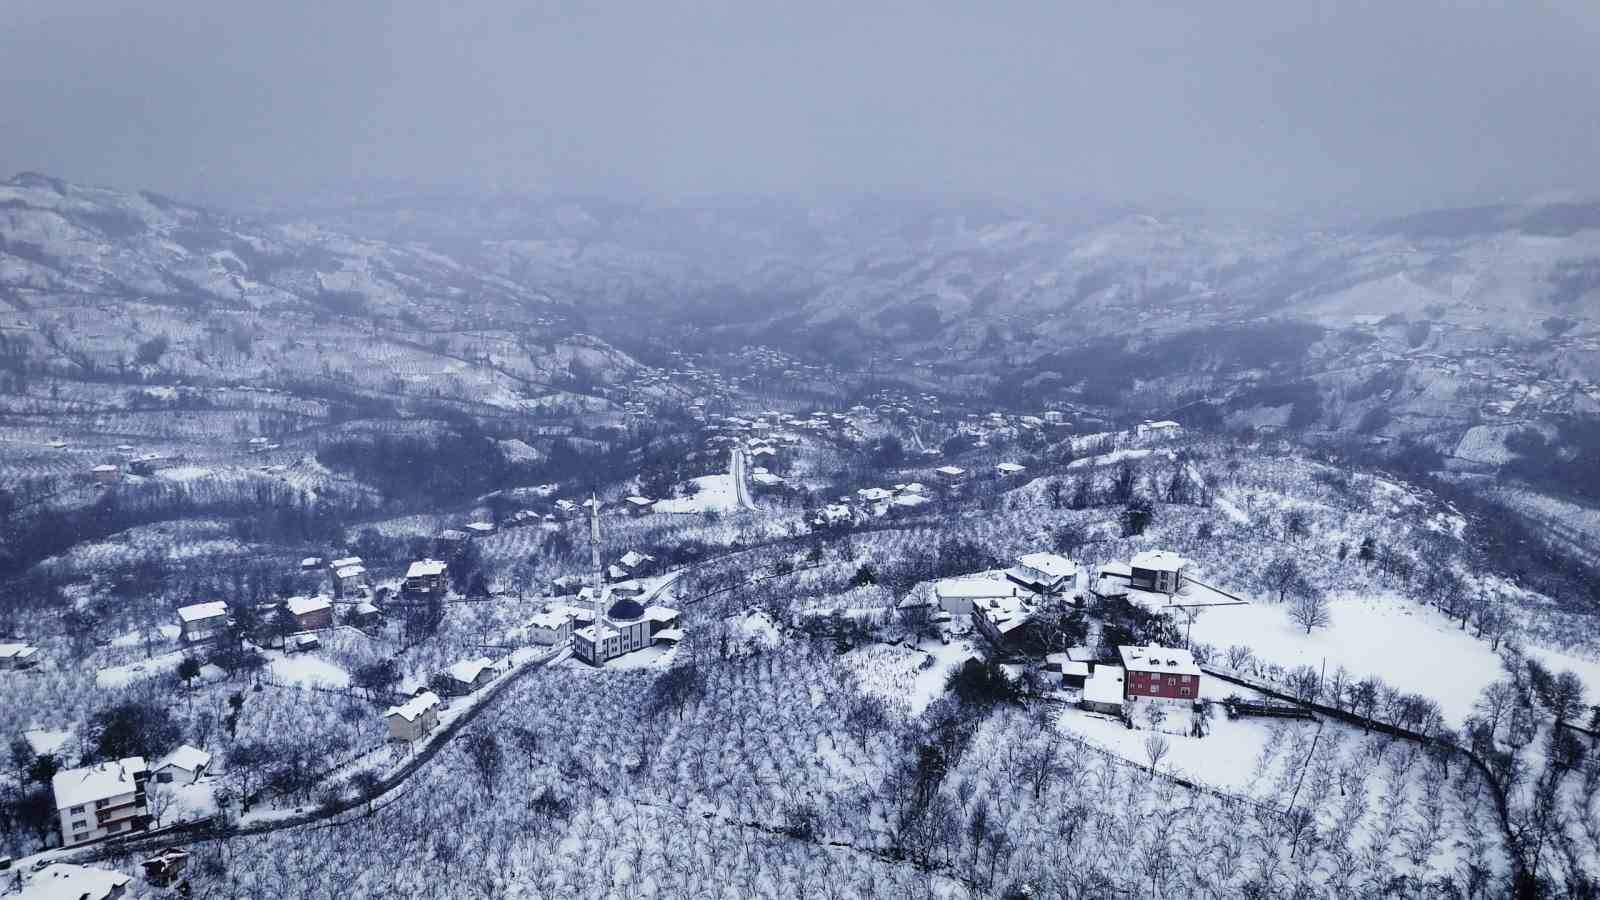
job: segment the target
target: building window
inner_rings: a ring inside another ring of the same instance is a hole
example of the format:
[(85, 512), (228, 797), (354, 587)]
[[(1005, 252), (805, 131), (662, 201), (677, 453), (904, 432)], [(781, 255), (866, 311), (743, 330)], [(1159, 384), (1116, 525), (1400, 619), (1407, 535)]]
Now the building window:
[(95, 806), (96, 810), (105, 808), (108, 805), (109, 801), (105, 799), (95, 801)]
[(1181, 690), (1181, 695), (1187, 697), (1191, 695), (1191, 689), (1188, 687), (1182, 687)]
[(80, 814), (84, 812), (85, 807), (82, 805), (78, 805), (71, 808), (70, 812), (74, 814)]
[(1159, 693), (1160, 687), (1158, 683), (1151, 683), (1149, 686), (1149, 691), (1151, 694), (1155, 694)]
[(1173, 676), (1169, 675), (1168, 678), (1168, 684), (1177, 684), (1177, 676)]
[(72, 826), (75, 831), (82, 830), (87, 828), (87, 820), (75, 820), (72, 824)]

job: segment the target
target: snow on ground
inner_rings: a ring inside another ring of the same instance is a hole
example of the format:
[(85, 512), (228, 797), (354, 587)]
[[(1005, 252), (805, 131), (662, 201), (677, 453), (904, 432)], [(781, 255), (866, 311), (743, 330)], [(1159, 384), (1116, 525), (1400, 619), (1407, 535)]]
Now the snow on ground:
[[(1290, 668), (1305, 664), (1321, 669), (1324, 659), (1330, 675), (1340, 665), (1358, 677), (1378, 676), (1391, 685), (1438, 701), (1445, 719), (1458, 728), (1487, 684), (1504, 676), (1500, 660), (1488, 643), (1459, 628), (1430, 607), (1421, 607), (1396, 595), (1360, 597), (1336, 596), (1330, 602), (1331, 626), (1308, 633), (1289, 619), (1287, 605), (1261, 604), (1212, 608), (1198, 615), (1192, 627), (1192, 639), (1223, 648), (1239, 643), (1251, 647), (1257, 659)], [(1600, 663), (1541, 648), (1529, 647), (1526, 651), (1557, 671), (1572, 670), (1589, 686), (1600, 686)]]
[(842, 657), (845, 664), (855, 672), (864, 691), (894, 702), (904, 702), (912, 715), (918, 715), (934, 700), (943, 695), (949, 674), (968, 659), (977, 655), (970, 641), (958, 640), (949, 644), (926, 642), (919, 648), (890, 645), (870, 645), (854, 649)]
[(140, 681), (174, 671), (185, 656), (182, 652), (174, 652), (148, 659), (122, 665), (100, 669), (96, 674), (97, 685), (102, 688), (119, 688)]
[(329, 687), (348, 687), (349, 675), (345, 670), (308, 652), (289, 656), (279, 656), (271, 660), (269, 668), (273, 678), (281, 683)]
[(1230, 501), (1220, 496), (1213, 495), (1213, 505), (1232, 520), (1240, 524), (1248, 525), (1250, 521), (1249, 516), (1237, 506)]
[(694, 478), (692, 482), (699, 486), (699, 491), (692, 497), (665, 499), (656, 503), (655, 511), (662, 513), (698, 513), (712, 510), (729, 511), (739, 508), (732, 474), (720, 474)]
[[(1171, 704), (1161, 728), (1168, 742), (1168, 753), (1162, 763), (1162, 770), (1233, 793), (1248, 793), (1258, 776), (1251, 764), (1273, 739), (1276, 730), (1304, 728), (1315, 731), (1317, 724), (1311, 721), (1252, 718), (1230, 720), (1218, 702), (1214, 704), (1209, 733), (1203, 739), (1190, 736), (1191, 712), (1181, 705)], [(1149, 764), (1145, 743), (1150, 734), (1148, 723), (1143, 719), (1143, 705), (1136, 705), (1135, 720), (1137, 727), (1131, 730), (1114, 717), (1089, 712), (1073, 707), (1062, 712), (1056, 727), (1083, 738), (1113, 754), (1140, 765)], [(1214, 678), (1202, 678), (1201, 696), (1217, 702), (1233, 693), (1248, 698), (1260, 696), (1249, 690)]]
[(23, 736), (29, 746), (36, 755), (57, 754), (72, 737), (71, 732), (45, 729), (32, 729), (24, 732)]
[(1176, 458), (1172, 451), (1158, 451), (1150, 449), (1129, 449), (1125, 448), (1113, 451), (1105, 454), (1077, 459), (1068, 464), (1067, 468), (1072, 469), (1107, 466), (1117, 464), (1125, 460), (1132, 461), (1142, 460), (1156, 453), (1169, 459)]
[(208, 477), (214, 474), (213, 470), (197, 466), (176, 466), (158, 470), (156, 476), (163, 479), (178, 481), (189, 481)]

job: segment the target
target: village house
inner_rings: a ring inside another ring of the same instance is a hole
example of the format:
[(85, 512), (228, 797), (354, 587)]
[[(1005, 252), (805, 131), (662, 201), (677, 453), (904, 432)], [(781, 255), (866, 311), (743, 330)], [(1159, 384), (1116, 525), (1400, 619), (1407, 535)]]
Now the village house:
[(1013, 566), (1005, 571), (1007, 580), (1026, 590), (1043, 597), (1061, 597), (1071, 595), (1076, 589), (1078, 566), (1071, 560), (1055, 553), (1034, 553), (1021, 556)]
[(38, 648), (24, 643), (0, 643), (0, 670), (21, 670), (35, 666), (38, 661)]
[(1091, 662), (1072, 659), (1069, 653), (1060, 652), (1047, 654), (1045, 668), (1048, 671), (1061, 673), (1062, 687), (1070, 689), (1083, 689), (1087, 680), (1094, 670)]
[(480, 521), (466, 524), (464, 529), (470, 537), (483, 537), (491, 535), (495, 533), (496, 527), (493, 523)]
[(1147, 421), (1139, 424), (1136, 428), (1136, 437), (1143, 439), (1157, 439), (1174, 437), (1182, 433), (1182, 426), (1174, 421), (1159, 421), (1151, 422)]
[(934, 470), (940, 481), (946, 484), (957, 484), (962, 482), (966, 479), (967, 473), (965, 469), (951, 465), (947, 465), (938, 468)]
[(881, 517), (887, 513), (893, 494), (887, 489), (876, 487), (859, 489), (856, 493), (864, 512), (873, 517)]
[(299, 567), (304, 571), (311, 571), (320, 568), (324, 561), (319, 557), (307, 557), (302, 559)]
[(1184, 702), (1193, 702), (1199, 695), (1201, 671), (1188, 650), (1160, 647), (1119, 646), (1118, 651), (1127, 674), (1125, 696), (1129, 700), (1138, 699)]
[(432, 559), (424, 559), (410, 563), (403, 582), (403, 589), (407, 594), (422, 595), (443, 594), (445, 586), (446, 563)]
[(647, 515), (654, 511), (655, 500), (636, 495), (627, 497), (624, 502), (629, 514), (636, 517)]
[(226, 632), (229, 623), (227, 606), (222, 600), (183, 606), (177, 610), (181, 639), (184, 643), (191, 644), (213, 640), (221, 636)]
[(345, 599), (363, 595), (367, 586), (367, 573), (360, 557), (348, 557), (333, 562), (331, 580), (333, 595), (336, 599)]
[(573, 626), (573, 617), (570, 613), (559, 611), (547, 611), (534, 616), (527, 624), (526, 633), (530, 643), (551, 646), (563, 645), (571, 638)]
[(973, 601), (972, 620), (977, 630), (997, 648), (1009, 648), (1015, 646), (1020, 636), (1018, 632), (1032, 620), (1033, 610), (1024, 597), (1010, 596)]
[(1013, 599), (1018, 596), (1018, 587), (1009, 581), (995, 578), (968, 577), (942, 579), (934, 585), (934, 597), (940, 609), (954, 617), (966, 618), (971, 616), (975, 603), (992, 600)]
[(618, 565), (632, 573), (639, 573), (645, 566), (655, 561), (654, 557), (630, 549), (618, 561)]
[(1130, 586), (1137, 589), (1174, 595), (1181, 590), (1184, 580), (1184, 570), (1189, 563), (1186, 559), (1170, 551), (1156, 550), (1139, 552), (1130, 561)]
[(1105, 600), (1126, 598), (1129, 591), (1132, 569), (1124, 562), (1108, 562), (1101, 567), (1098, 574), (1090, 579), (1089, 593), (1098, 599)]
[(146, 825), (146, 784), (149, 772), (143, 757), (129, 757), (118, 761), (58, 772), (51, 780), (63, 846), (72, 847), (101, 838), (144, 829)]
[(1017, 463), (1007, 462), (1002, 462), (995, 467), (997, 475), (1003, 478), (1016, 476), (1026, 472), (1026, 467)]
[(355, 606), (350, 614), (350, 623), (358, 627), (368, 627), (381, 622), (382, 614), (378, 607), (370, 601), (364, 600)]
[(851, 523), (853, 515), (849, 507), (842, 504), (829, 504), (819, 509), (813, 518), (812, 524), (817, 527), (827, 527)]
[(411, 743), (421, 740), (437, 726), (439, 699), (432, 691), (423, 691), (401, 705), (390, 707), (384, 714), (390, 740)]
[(1098, 665), (1085, 682), (1080, 704), (1084, 709), (1105, 714), (1121, 716), (1125, 695), (1125, 676), (1122, 668), (1114, 665)]
[(296, 653), (307, 652), (321, 648), (320, 639), (314, 634), (302, 633), (290, 636), (285, 639), (284, 648), (286, 653)]
[(116, 482), (120, 477), (120, 470), (118, 466), (109, 464), (96, 465), (90, 470), (92, 478), (98, 483), (105, 484)]
[(196, 783), (204, 773), (211, 760), (211, 755), (205, 751), (187, 744), (182, 744), (153, 768), (154, 780), (159, 783), (190, 784)]
[(132, 880), (130, 876), (115, 871), (67, 863), (55, 863), (47, 866), (36, 874), (13, 900), (117, 900), (125, 895), (127, 886)]
[(491, 660), (485, 656), (474, 660), (458, 662), (450, 667), (443, 673), (448, 684), (447, 694), (451, 696), (464, 696), (475, 692), (493, 680), (496, 674)]
[(459, 552), (468, 539), (468, 534), (464, 531), (456, 529), (446, 529), (438, 534), (434, 539), (435, 550), (440, 556), (453, 557)]
[(326, 597), (292, 597), (285, 601), (285, 607), (293, 618), (301, 630), (318, 630), (332, 627), (333, 621), (332, 605)]

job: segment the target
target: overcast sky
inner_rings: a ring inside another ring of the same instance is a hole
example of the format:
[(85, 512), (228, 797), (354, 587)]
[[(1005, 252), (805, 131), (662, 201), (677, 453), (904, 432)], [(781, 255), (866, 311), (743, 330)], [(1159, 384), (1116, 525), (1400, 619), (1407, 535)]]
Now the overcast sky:
[(335, 189), (546, 190), (676, 196), (899, 191), (1005, 198), (1091, 195), (1134, 203), (1186, 202), (1226, 209), (1333, 212), (1393, 212), (1562, 191), (1600, 195), (1600, 1), (1592, 0), (1450, 0), (1195, 2), (797, 2), (646, 0), (621, 3), (317, 0), (6, 0), (0, 7), (0, 171), (40, 170), (66, 178), (229, 204), (320, 199)]

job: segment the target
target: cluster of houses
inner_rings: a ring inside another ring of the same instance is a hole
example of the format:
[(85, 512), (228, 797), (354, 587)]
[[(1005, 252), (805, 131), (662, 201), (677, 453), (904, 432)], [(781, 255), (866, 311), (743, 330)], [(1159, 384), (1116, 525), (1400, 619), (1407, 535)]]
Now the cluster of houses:
[(1113, 663), (1101, 660), (1098, 653), (1088, 648), (1074, 648), (1064, 653), (1050, 654), (1047, 658), (1047, 669), (1061, 672), (1064, 687), (1079, 689), (1079, 706), (1091, 711), (1121, 716), (1134, 704), (1155, 702), (1188, 705), (1199, 700), (1202, 671), (1188, 650), (1156, 646), (1121, 646), (1117, 648), (1119, 662)]
[[(296, 596), (279, 603), (258, 604), (258, 611), (269, 613), (284, 610), (293, 620), (297, 630), (285, 649), (313, 649), (316, 644), (312, 633), (333, 627), (332, 601), (322, 596)], [(209, 601), (180, 607), (176, 612), (180, 641), (185, 645), (190, 646), (212, 642), (227, 634), (232, 624), (228, 606), (223, 601)]]
[(38, 648), (29, 644), (16, 642), (0, 643), (0, 670), (23, 670), (32, 668), (38, 664)]

